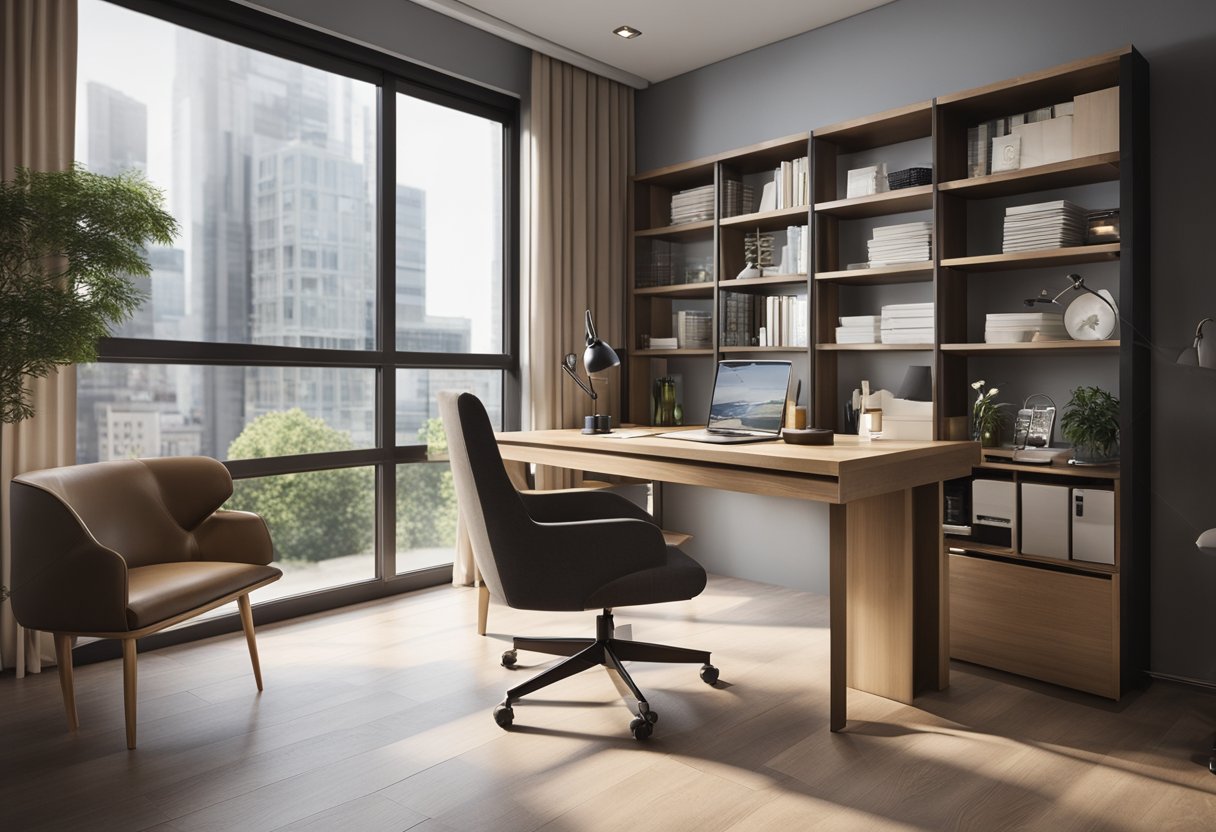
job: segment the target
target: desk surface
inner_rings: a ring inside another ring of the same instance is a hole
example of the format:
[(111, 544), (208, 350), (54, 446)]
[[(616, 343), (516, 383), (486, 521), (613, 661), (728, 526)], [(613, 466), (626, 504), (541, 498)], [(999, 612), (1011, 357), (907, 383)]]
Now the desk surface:
[(539, 463), (672, 482), (838, 503), (968, 475), (980, 461), (980, 446), (974, 442), (879, 440), (863, 442), (855, 436), (837, 435), (833, 446), (791, 445), (780, 441), (732, 445), (722, 445), (635, 435), (627, 429), (618, 434), (586, 435), (577, 430), (506, 432), (496, 435), (504, 459)]

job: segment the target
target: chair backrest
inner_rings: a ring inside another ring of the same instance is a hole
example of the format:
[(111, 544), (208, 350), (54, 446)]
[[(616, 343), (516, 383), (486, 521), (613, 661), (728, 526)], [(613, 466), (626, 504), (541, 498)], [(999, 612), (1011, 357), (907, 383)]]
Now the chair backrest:
[[(159, 459), (110, 461), (29, 472), (13, 478), (15, 486), (29, 486), (50, 495), (67, 508), (98, 543), (120, 554), (129, 568), (197, 559), (197, 547), (192, 532), (232, 495), (232, 480), (222, 463), (208, 457), (180, 457)], [(37, 517), (22, 517), (19, 522), (38, 523)], [(30, 510), (37, 511), (38, 501), (33, 502)]]
[(521, 542), (524, 538), (524, 530), (531, 520), (518, 493), (506, 473), (488, 416), (482, 403), (472, 393), (438, 392), (439, 408), (447, 438), (450, 462), (459, 508), (469, 536), (476, 564), (488, 588), (508, 604), (512, 604), (513, 590), (536, 578), (526, 576)]

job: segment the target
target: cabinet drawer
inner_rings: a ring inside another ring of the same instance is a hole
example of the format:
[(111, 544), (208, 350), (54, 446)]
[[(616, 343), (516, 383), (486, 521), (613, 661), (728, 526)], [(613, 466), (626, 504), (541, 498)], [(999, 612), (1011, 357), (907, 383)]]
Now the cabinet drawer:
[(1119, 695), (1118, 636), (1118, 576), (1087, 576), (962, 555), (949, 555), (951, 657), (1116, 699)]

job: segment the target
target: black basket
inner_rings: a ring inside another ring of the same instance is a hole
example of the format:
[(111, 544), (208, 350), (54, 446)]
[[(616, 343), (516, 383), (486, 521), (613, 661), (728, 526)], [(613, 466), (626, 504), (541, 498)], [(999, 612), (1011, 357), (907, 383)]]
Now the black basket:
[(889, 190), (896, 190), (911, 187), (932, 184), (932, 169), (925, 167), (913, 167), (889, 173), (887, 178)]

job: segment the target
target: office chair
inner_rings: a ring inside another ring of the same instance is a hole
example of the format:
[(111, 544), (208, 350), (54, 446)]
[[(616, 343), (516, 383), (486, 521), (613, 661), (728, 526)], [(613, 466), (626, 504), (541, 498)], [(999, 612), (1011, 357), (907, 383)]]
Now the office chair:
[(545, 611), (604, 610), (597, 617), (595, 638), (513, 638), (513, 647), (502, 655), (503, 667), (514, 667), (520, 649), (569, 658), (510, 690), (494, 712), (495, 722), (506, 730), (514, 723), (513, 705), (523, 697), (587, 669), (603, 665), (635, 702), (630, 730), (638, 741), (650, 737), (658, 717), (623, 665), (625, 661), (699, 663), (701, 680), (712, 686), (718, 681), (718, 670), (710, 662), (710, 652), (614, 638), (613, 607), (685, 600), (697, 596), (707, 584), (704, 568), (674, 546), (666, 546), (662, 532), (647, 513), (621, 496), (601, 491), (520, 494), (508, 479), (484, 406), (473, 394), (442, 392), (438, 395), (459, 507), (469, 534), (476, 563), (489, 590), (512, 608)]
[(283, 573), (271, 564), (274, 548), (265, 522), (256, 514), (220, 509), (234, 489), (224, 464), (201, 456), (158, 459), (109, 461), (28, 472), (11, 479), (13, 613), (24, 628), (53, 632), (64, 704), (70, 729), (78, 728), (71, 653), (73, 636), (121, 639), (123, 647), (126, 736), (128, 749), (136, 747), (137, 640), (236, 599), (258, 690), (263, 687), (248, 593), (279, 579)]

